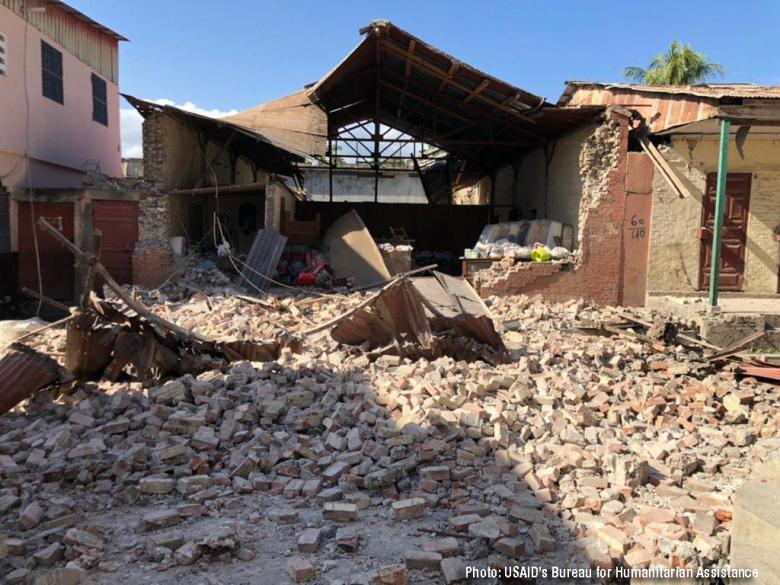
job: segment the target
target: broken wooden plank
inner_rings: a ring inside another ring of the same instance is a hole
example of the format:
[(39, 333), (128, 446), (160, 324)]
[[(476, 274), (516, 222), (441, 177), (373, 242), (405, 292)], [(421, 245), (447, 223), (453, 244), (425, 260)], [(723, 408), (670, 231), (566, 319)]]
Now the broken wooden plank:
[(87, 262), (94, 262), (97, 273), (122, 301), (129, 307), (152, 323), (185, 339), (191, 339), (205, 343), (212, 342), (210, 340), (157, 316), (142, 303), (135, 299), (122, 288), (113, 278), (104, 266), (90, 254), (85, 253), (64, 237), (57, 229), (52, 226), (43, 218), (38, 218), (38, 224), (49, 233), (62, 245), (68, 249), (81, 260)]

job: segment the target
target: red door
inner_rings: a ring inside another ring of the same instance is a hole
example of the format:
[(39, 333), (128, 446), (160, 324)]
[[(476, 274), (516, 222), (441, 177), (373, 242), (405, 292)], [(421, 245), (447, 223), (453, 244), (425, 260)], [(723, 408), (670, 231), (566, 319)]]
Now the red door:
[[(726, 201), (724, 214), (719, 272), (719, 290), (728, 291), (741, 291), (743, 287), (751, 181), (751, 173), (728, 173), (726, 185)], [(699, 286), (702, 291), (709, 287), (712, 259), (712, 244), (717, 173), (707, 174), (706, 191), (703, 203)]]
[[(74, 265), (75, 259), (72, 253), (57, 242), (52, 236), (37, 225), (38, 218), (42, 217), (52, 225), (68, 239), (74, 242), (74, 207), (72, 203), (45, 203), (35, 202), (33, 206), (42, 284), (42, 291), (44, 295), (60, 300), (73, 300), (75, 273)], [(39, 288), (38, 274), (30, 202), (19, 202), (18, 203), (18, 238), (19, 260), (19, 278), (20, 286), (24, 286), (37, 292)]]
[[(100, 260), (114, 279), (120, 284), (132, 284), (132, 254), (134, 246), (138, 239), (138, 203), (133, 201), (108, 201), (94, 200), (92, 204), (93, 214), (93, 229), (102, 231)], [(102, 282), (97, 285), (102, 287)]]

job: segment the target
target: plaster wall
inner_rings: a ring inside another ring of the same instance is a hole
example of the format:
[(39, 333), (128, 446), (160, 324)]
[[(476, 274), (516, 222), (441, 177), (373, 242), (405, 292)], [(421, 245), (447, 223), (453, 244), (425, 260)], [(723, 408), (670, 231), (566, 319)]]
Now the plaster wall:
[[(403, 171), (382, 171), (379, 180), (379, 201), (391, 203), (419, 203), (428, 204), (420, 179), (415, 172)], [(333, 200), (354, 202), (359, 201), (374, 201), (374, 176), (373, 171), (366, 172), (352, 171), (333, 171)], [(312, 201), (329, 201), (329, 174), (326, 167), (319, 168), (312, 167), (303, 169), (305, 187)]]
[[(545, 147), (537, 148), (521, 156), (515, 165), (506, 165), (497, 171), (494, 205), (514, 205), (519, 207), (524, 217), (547, 218), (575, 227), (575, 246), (579, 244), (580, 205), (583, 189), (583, 181), (580, 170), (580, 158), (587, 140), (592, 137), (597, 127), (594, 123), (573, 131)], [(513, 189), (513, 173), (516, 167), (516, 182)]]
[[(692, 293), (698, 290), (700, 251), (701, 244), (697, 237), (698, 229), (701, 225), (702, 207), (707, 173), (717, 171), (719, 141), (717, 136), (706, 135), (693, 137), (673, 136), (670, 147), (660, 149), (666, 159), (690, 189), (691, 197), (680, 198), (657, 172), (653, 185), (653, 208), (648, 277), (648, 290), (652, 293)], [(728, 172), (748, 172), (752, 173), (745, 265), (744, 292), (754, 294), (775, 294), (777, 290), (780, 247), (774, 233), (780, 222), (780, 135), (749, 135), (743, 149), (745, 157), (741, 156), (731, 138)]]
[[(0, 77), (0, 178), (9, 190), (27, 187), (28, 175), (23, 156), (27, 152), (32, 160), (30, 176), (34, 187), (77, 187), (81, 185), (85, 171), (98, 169), (111, 177), (121, 177), (119, 110), (118, 85), (101, 76), (106, 81), (108, 105), (108, 126), (92, 120), (92, 94), (91, 75), (93, 71), (89, 66), (7, 8), (0, 7), (0, 31), (6, 38), (7, 74)], [(64, 105), (42, 96), (41, 39), (62, 52)]]

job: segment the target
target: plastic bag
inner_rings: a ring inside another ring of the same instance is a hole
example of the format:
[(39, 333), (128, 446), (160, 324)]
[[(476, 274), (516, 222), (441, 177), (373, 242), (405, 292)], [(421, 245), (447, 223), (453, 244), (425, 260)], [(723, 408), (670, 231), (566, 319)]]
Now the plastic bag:
[(552, 256), (550, 252), (547, 248), (543, 247), (537, 247), (531, 251), (530, 256), (532, 261), (537, 262), (548, 262), (552, 260)]

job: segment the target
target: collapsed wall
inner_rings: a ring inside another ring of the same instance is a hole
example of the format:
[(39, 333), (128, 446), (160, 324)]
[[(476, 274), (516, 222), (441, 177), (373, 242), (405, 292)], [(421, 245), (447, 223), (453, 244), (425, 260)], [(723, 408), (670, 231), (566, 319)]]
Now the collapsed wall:
[[(622, 285), (621, 227), (624, 213), (628, 134), (628, 117), (610, 107), (606, 114), (606, 118), (582, 143), (579, 154), (577, 171), (582, 188), (579, 204), (577, 238), (579, 246), (570, 263), (547, 263), (517, 262), (509, 258), (475, 274), (475, 285), (481, 296), (518, 294), (541, 295), (552, 301), (563, 301), (578, 297), (597, 304), (620, 304)], [(550, 207), (554, 208), (555, 202), (550, 201)]]

